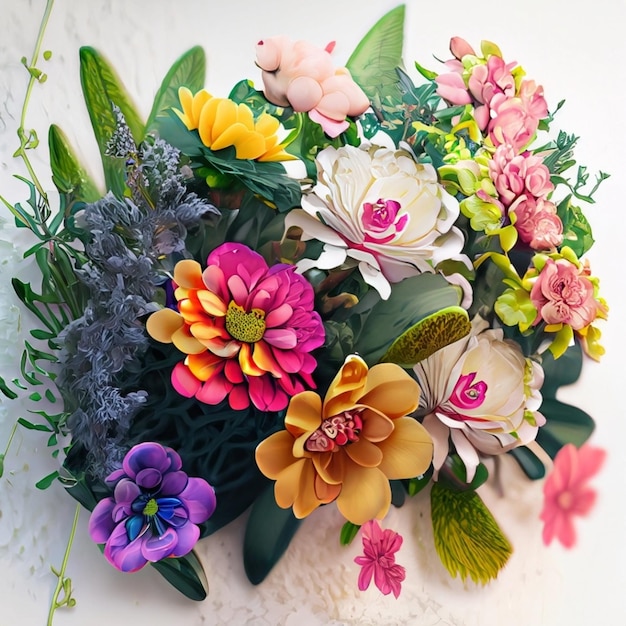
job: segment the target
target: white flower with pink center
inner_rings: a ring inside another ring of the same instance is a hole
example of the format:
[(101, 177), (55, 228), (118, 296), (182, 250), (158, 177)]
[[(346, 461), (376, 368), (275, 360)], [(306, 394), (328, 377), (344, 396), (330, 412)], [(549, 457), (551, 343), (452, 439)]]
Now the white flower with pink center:
[(347, 146), (337, 149), (330, 146), (317, 156), (318, 181), (313, 190), (302, 198), (302, 209), (293, 210), (286, 216), (285, 225), (287, 229), (293, 226), (303, 229), (302, 241), (316, 239), (324, 243), (324, 250), (318, 259), (304, 259), (297, 264), (301, 273), (314, 267), (329, 270), (349, 265), (357, 265), (366, 283), (375, 288), (385, 300), (390, 296), (391, 284), (420, 273), (431, 272), (440, 261), (451, 259), (470, 261), (462, 254), (463, 234), (453, 225), (459, 214), (458, 202), (439, 185), (436, 170), (429, 164), (417, 163), (409, 152), (373, 146), (368, 150)]

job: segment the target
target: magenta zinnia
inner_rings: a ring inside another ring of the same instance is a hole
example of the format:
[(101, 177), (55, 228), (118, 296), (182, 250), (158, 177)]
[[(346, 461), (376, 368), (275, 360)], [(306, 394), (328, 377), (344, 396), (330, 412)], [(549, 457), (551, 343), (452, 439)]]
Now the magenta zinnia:
[(324, 331), (320, 316), (313, 310), (314, 296), (311, 285), (289, 265), (280, 264), (269, 267), (261, 255), (241, 244), (225, 243), (210, 253), (204, 272), (195, 260), (183, 260), (174, 269), (175, 294), (179, 312), (163, 308), (148, 319), (147, 329), (150, 335), (161, 342), (171, 342), (188, 356), (172, 371), (172, 384), (180, 394), (215, 406), (227, 397), (232, 409), (245, 409), (251, 404), (262, 410), (277, 411), (285, 408), (291, 396), (315, 386), (311, 376), (316, 366), (316, 359), (309, 353), (324, 342)]

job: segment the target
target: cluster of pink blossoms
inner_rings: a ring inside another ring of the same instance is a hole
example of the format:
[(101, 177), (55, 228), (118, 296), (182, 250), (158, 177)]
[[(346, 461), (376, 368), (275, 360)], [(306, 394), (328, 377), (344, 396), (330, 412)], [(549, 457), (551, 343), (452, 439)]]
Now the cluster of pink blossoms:
[(475, 121), (480, 129), (487, 134), (495, 149), (489, 168), (489, 175), (495, 186), (502, 214), (509, 216), (517, 229), (520, 240), (534, 250), (541, 251), (554, 249), (563, 242), (563, 226), (555, 205), (548, 198), (554, 187), (550, 180), (550, 174), (541, 157), (525, 150), (538, 130), (540, 120), (549, 114), (542, 87), (529, 80), (520, 80), (523, 70), (514, 62), (506, 64), (493, 44), (485, 43), (486, 59), (480, 58), (465, 40), (455, 36), (451, 41), (451, 50), (455, 58), (444, 63), (450, 72), (439, 75), (436, 80), (438, 86), (437, 93), (451, 104), (458, 105), (473, 104)]

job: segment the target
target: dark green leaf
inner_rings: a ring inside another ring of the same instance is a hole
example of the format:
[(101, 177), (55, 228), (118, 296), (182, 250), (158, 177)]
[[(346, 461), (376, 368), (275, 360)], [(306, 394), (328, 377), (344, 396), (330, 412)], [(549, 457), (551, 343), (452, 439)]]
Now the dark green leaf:
[(579, 342), (576, 342), (561, 356), (556, 361), (551, 352), (547, 350), (542, 354), (542, 366), (545, 378), (541, 389), (541, 393), (544, 400), (548, 398), (555, 398), (558, 387), (575, 383), (578, 379), (582, 370), (582, 363), (583, 355), (581, 346)]
[(0, 391), (8, 398), (12, 400), (17, 398), (18, 394), (8, 387), (7, 383), (1, 375), (0, 378)]
[(81, 47), (80, 52), (80, 69), (81, 83), (86, 104), (102, 158), (106, 185), (116, 196), (121, 197), (125, 189), (126, 167), (123, 159), (116, 159), (105, 155), (107, 144), (116, 128), (116, 120), (112, 107), (113, 103), (119, 107), (128, 125), (136, 143), (143, 137), (144, 126), (129, 97), (114, 71), (105, 59), (92, 47)]
[(348, 521), (343, 526), (341, 530), (340, 537), (340, 542), (342, 546), (348, 545), (352, 542), (360, 530), (360, 526), (352, 523)]
[(274, 488), (273, 484), (266, 488), (253, 505), (247, 524), (244, 540), (243, 554), (245, 571), (250, 581), (255, 584), (262, 582), (285, 551), (302, 521), (295, 517), (291, 509), (282, 509), (276, 503), (274, 497)]
[(546, 469), (543, 463), (530, 449), (525, 446), (520, 446), (509, 451), (509, 453), (518, 463), (526, 475), (532, 480), (537, 480), (543, 478), (546, 472)]
[(183, 54), (172, 66), (164, 78), (160, 87), (156, 94), (151, 112), (146, 123), (146, 134), (153, 132), (159, 133), (161, 118), (168, 116), (167, 111), (173, 107), (181, 109), (178, 94), (178, 89), (183, 86), (189, 88), (194, 94), (204, 87), (206, 68), (206, 60), (204, 50), (199, 46), (195, 46)]
[(207, 597), (208, 591), (208, 583), (204, 571), (200, 562), (193, 551), (183, 557), (173, 558), (168, 558), (151, 564), (165, 579), (184, 595), (189, 598), (196, 601), (202, 601)]
[(18, 418), (18, 423), (23, 427), (29, 430), (33, 430), (45, 432), (52, 432), (52, 430), (47, 426), (43, 424), (35, 424), (28, 421), (23, 418)]
[(375, 24), (360, 42), (346, 64), (355, 81), (363, 90), (371, 101), (376, 98), (384, 99), (388, 97), (397, 98), (399, 94), (397, 87), (398, 80), (395, 68), (402, 65), (402, 57), (405, 5), (399, 5), (384, 16)]
[(402, 481), (398, 480), (390, 480), (390, 486), (392, 494), (392, 505), (398, 508), (404, 505), (406, 496), (406, 492), (403, 485)]
[(574, 406), (562, 402), (553, 398), (546, 398), (542, 404), (539, 411), (546, 417), (546, 424), (539, 429), (536, 440), (543, 449), (553, 458), (563, 445), (571, 442), (577, 447), (582, 446), (591, 435), (595, 427), (593, 419), (584, 411)]
[(467, 483), (465, 464), (457, 454), (450, 454), (447, 458), (439, 473), (439, 481), (448, 488), (463, 491), (476, 489), (486, 482), (489, 475), (488, 471), (485, 465), (481, 463), (477, 466), (473, 480)]

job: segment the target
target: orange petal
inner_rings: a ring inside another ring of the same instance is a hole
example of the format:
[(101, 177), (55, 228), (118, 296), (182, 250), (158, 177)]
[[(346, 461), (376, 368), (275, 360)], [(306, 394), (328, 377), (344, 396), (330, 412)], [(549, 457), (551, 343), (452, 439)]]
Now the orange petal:
[(285, 418), (285, 426), (297, 437), (304, 433), (311, 433), (317, 429), (321, 423), (321, 414), (322, 402), (320, 396), (316, 393), (312, 391), (304, 391), (293, 396), (290, 401)]
[[(211, 321), (206, 314), (195, 296), (195, 291), (191, 292), (188, 290), (189, 297), (178, 300), (178, 308), (179, 312), (187, 324), (192, 325), (199, 322), (206, 323)], [(176, 293), (177, 295), (180, 290), (177, 290)]]
[(257, 367), (266, 372), (270, 372), (274, 377), (279, 378), (283, 375), (283, 371), (275, 360), (269, 347), (265, 341), (261, 340), (254, 344), (252, 357), (254, 362)]
[(150, 315), (146, 323), (146, 329), (149, 335), (159, 342), (168, 343), (172, 343), (172, 335), (184, 325), (184, 320), (178, 313), (168, 308), (164, 308)]
[(378, 468), (390, 479), (398, 479), (411, 478), (423, 474), (430, 466), (433, 456), (433, 445), (431, 437), (423, 426), (413, 418), (407, 417), (394, 420), (394, 431), (388, 438), (378, 444), (383, 454), (383, 459)]
[(296, 461), (292, 453), (293, 442), (293, 438), (287, 431), (283, 430), (272, 435), (260, 443), (256, 448), (255, 457), (258, 466), (261, 472), (267, 477), (275, 480), (281, 472)]
[(277, 477), (275, 485), (275, 498), (278, 505), (283, 508), (288, 508), (294, 504), (299, 492), (301, 475), (309, 459), (299, 459), (286, 467)]
[(196, 260), (185, 259), (177, 263), (174, 269), (174, 282), (179, 286), (188, 289), (201, 289), (205, 288), (202, 278), (202, 272), (200, 264)]
[(333, 484), (331, 485), (327, 483), (318, 475), (315, 479), (314, 486), (316, 497), (324, 504), (330, 503), (336, 499), (341, 491), (341, 484)]
[(293, 507), (293, 512), (296, 517), (301, 519), (307, 516), (317, 508), (322, 502), (318, 499), (315, 489), (315, 484), (317, 476), (312, 464), (309, 459), (304, 459), (305, 462), (302, 470), (297, 495)]
[(345, 453), (357, 464), (366, 467), (376, 467), (382, 462), (383, 454), (378, 446), (363, 438), (362, 438), (358, 441), (345, 446)]
[(178, 350), (186, 354), (199, 354), (206, 351), (206, 347), (194, 337), (190, 333), (189, 327), (185, 325), (172, 334), (172, 341)]
[(348, 357), (335, 378), (330, 385), (325, 398), (323, 412), (323, 418), (331, 417), (354, 407), (354, 402), (361, 395), (366, 381), (367, 371), (367, 366), (361, 357), (354, 355)]
[(214, 293), (204, 289), (199, 289), (196, 294), (198, 299), (204, 310), (210, 315), (218, 317), (222, 317), (226, 315), (227, 309), (227, 305), (223, 302), (219, 296)]
[(344, 452), (340, 450), (336, 452), (315, 453), (312, 458), (315, 468), (324, 481), (329, 484), (341, 484), (344, 480), (346, 469), (347, 459)]
[(370, 407), (366, 407), (361, 416), (363, 420), (362, 436), (371, 442), (379, 442), (385, 439), (390, 435), (394, 428), (394, 421)]
[(416, 410), (419, 402), (420, 387), (416, 381), (399, 366), (391, 363), (374, 365), (369, 371), (363, 395), (358, 402), (376, 409), (393, 419), (407, 415)]
[(388, 479), (378, 468), (366, 468), (352, 463), (346, 472), (341, 492), (336, 500), (339, 510), (346, 519), (354, 524), (361, 525), (374, 518), (381, 519), (388, 511), (391, 501), (391, 491)]
[(223, 360), (207, 351), (199, 354), (191, 354), (186, 358), (186, 363), (193, 375), (199, 380), (205, 382), (211, 378), (222, 361)]
[(252, 358), (251, 348), (250, 344), (242, 342), (239, 351), (239, 362), (242, 372), (247, 376), (261, 376), (267, 373), (256, 366)]

